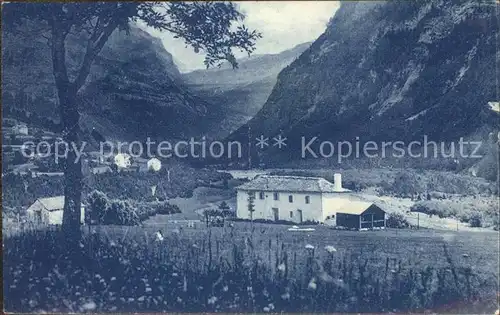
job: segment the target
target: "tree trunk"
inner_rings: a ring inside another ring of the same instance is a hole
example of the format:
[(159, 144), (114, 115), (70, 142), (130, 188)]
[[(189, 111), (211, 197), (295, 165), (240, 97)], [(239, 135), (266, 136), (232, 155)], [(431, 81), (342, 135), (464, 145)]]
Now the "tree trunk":
[(81, 236), (80, 224), (81, 210), (82, 175), (81, 164), (81, 158), (75, 149), (81, 148), (81, 142), (79, 136), (79, 114), (76, 99), (77, 89), (71, 84), (66, 84), (62, 86), (58, 86), (61, 118), (63, 125), (63, 139), (67, 145), (68, 149), (68, 153), (65, 162), (64, 195), (65, 195), (62, 227), (68, 241), (78, 241)]

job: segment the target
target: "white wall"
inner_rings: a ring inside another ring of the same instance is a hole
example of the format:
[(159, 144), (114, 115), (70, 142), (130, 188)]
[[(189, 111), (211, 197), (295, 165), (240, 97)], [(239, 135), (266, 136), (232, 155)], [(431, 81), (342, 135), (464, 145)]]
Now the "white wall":
[[(60, 210), (51, 211), (43, 210), (42, 213), (42, 222), (45, 224), (61, 225), (62, 224), (63, 216), (63, 211), (62, 209)], [(81, 224), (84, 224), (85, 213), (85, 209), (82, 205), (80, 215), (80, 220)], [(36, 218), (35, 213), (31, 212), (29, 213), (30, 217), (33, 221)]]
[(58, 224), (58, 225), (62, 224), (63, 212), (62, 208), (61, 210), (50, 211), (46, 211), (49, 215), (47, 224)]
[[(279, 219), (288, 221), (299, 222), (300, 218), (297, 210), (302, 210), (303, 217), (303, 221), (311, 220), (320, 221), (322, 220), (322, 201), (320, 193), (278, 192), (279, 200), (274, 200), (273, 191), (264, 191), (264, 199), (259, 199), (259, 192), (256, 192), (255, 197), (255, 211), (253, 214), (253, 219), (263, 219), (274, 220), (273, 208), (278, 208), (279, 212)], [(248, 211), (248, 192), (244, 191), (238, 190), (237, 199), (237, 214), (238, 218), (250, 219), (250, 215)], [(306, 204), (305, 199), (306, 195), (310, 197), (310, 203)], [(293, 202), (289, 203), (289, 195), (293, 195)], [(290, 217), (290, 211), (293, 211), (293, 217)]]

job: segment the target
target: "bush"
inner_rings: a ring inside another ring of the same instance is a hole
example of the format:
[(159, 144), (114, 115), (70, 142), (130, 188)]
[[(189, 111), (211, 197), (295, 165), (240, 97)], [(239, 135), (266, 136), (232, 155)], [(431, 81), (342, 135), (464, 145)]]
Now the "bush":
[(469, 219), (469, 223), (470, 227), (482, 227), (482, 217), (480, 213), (472, 213)]
[(386, 226), (390, 228), (398, 228), (398, 229), (402, 228), (406, 228), (410, 227), (410, 223), (407, 220), (403, 214), (397, 213), (390, 213), (386, 221)]
[(420, 191), (420, 189), (418, 181), (414, 174), (412, 176), (406, 172), (401, 172), (396, 175), (391, 189), (394, 194), (404, 197), (408, 197)]
[(107, 211), (110, 202), (107, 196), (102, 192), (97, 190), (93, 190), (89, 195), (87, 199), (87, 207), (85, 216), (85, 220), (86, 224), (97, 224), (102, 223)]
[(111, 224), (122, 225), (136, 225), (140, 223), (141, 217), (137, 214), (132, 206), (129, 202), (121, 200), (113, 200), (107, 210), (104, 218), (102, 223), (107, 225)]
[(440, 218), (451, 217), (456, 217), (458, 214), (458, 209), (457, 205), (449, 201), (444, 201), (432, 200), (426, 201), (420, 201), (414, 204), (409, 210), (413, 212), (418, 212), (430, 215), (436, 215)]
[(155, 206), (156, 208), (156, 213), (159, 214), (163, 214), (165, 215), (170, 214), (181, 213), (181, 211), (179, 207), (177, 205), (171, 204), (167, 202), (160, 202)]

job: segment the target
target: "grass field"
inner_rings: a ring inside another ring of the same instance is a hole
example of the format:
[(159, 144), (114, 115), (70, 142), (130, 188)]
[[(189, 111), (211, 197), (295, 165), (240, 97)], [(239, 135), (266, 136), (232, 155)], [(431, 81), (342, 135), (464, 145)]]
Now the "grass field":
[(166, 236), (163, 242), (155, 242), (154, 233), (159, 226), (127, 227), (116, 226), (92, 227), (97, 232), (86, 234), (76, 252), (68, 252), (64, 238), (56, 232), (29, 233), (4, 239), (4, 294), (6, 311), (62, 312), (67, 311), (119, 312), (142, 311), (156, 312), (169, 311), (211, 312), (216, 311), (247, 312), (380, 312), (437, 311), (443, 313), (482, 313), (491, 314), (497, 309), (498, 233), (488, 233), (393, 230), (360, 232), (332, 230), (323, 226), (316, 226), (314, 232), (289, 232), (288, 226), (253, 224), (237, 222), (231, 227), (206, 229), (201, 223), (194, 228), (166, 222), (161, 228)]

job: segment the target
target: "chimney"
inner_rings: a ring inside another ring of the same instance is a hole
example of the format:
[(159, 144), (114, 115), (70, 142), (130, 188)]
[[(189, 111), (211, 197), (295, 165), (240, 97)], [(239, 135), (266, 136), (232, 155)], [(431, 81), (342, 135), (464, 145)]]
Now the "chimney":
[(334, 176), (334, 186), (336, 191), (341, 191), (342, 189), (342, 175), (339, 173), (335, 173)]

